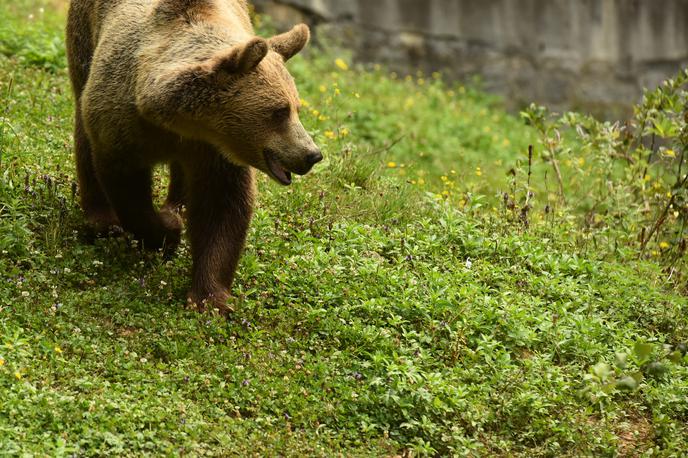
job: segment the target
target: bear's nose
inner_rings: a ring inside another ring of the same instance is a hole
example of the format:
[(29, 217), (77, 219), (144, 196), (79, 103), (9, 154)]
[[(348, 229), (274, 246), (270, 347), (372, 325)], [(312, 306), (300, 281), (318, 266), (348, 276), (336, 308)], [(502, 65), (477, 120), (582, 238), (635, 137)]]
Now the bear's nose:
[(311, 166), (315, 165), (323, 160), (323, 156), (320, 150), (318, 149), (317, 149), (307, 154), (306, 159), (307, 163)]

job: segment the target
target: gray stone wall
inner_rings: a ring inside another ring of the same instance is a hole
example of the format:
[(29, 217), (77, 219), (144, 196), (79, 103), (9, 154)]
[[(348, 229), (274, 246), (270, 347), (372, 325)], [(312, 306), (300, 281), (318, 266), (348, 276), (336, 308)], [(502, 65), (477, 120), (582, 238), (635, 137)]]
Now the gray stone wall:
[(508, 104), (515, 108), (532, 101), (548, 104), (556, 109), (569, 108), (583, 109), (611, 116), (627, 114), (630, 105), (639, 99), (643, 88), (655, 86), (688, 64), (688, 0), (254, 0), (256, 8), (273, 16), (278, 26), (285, 28), (297, 21), (307, 21), (317, 34), (334, 37), (353, 49), (358, 60), (365, 62), (381, 62), (398, 71), (411, 72), (419, 68), (427, 72), (442, 70), (452, 78), (466, 79), (479, 74), (487, 89), (503, 95)]

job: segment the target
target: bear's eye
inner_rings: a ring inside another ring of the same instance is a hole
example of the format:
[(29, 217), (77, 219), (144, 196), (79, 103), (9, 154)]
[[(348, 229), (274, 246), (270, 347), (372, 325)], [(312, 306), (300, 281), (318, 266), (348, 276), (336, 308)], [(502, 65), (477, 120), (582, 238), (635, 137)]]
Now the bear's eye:
[(287, 120), (290, 117), (291, 111), (290, 107), (287, 106), (279, 109), (275, 110), (272, 115), (273, 119), (278, 122), (282, 122)]

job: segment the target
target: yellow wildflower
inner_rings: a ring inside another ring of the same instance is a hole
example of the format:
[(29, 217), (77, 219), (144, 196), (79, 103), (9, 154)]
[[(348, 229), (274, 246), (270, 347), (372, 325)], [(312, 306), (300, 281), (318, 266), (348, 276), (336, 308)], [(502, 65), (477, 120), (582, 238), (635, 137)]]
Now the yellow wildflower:
[(324, 132), (325, 137), (329, 139), (335, 139), (336, 137), (336, 136), (335, 132), (331, 131), (332, 130), (328, 130)]
[(55, 353), (60, 354), (64, 353), (63, 352), (62, 350), (59, 346), (55, 346), (54, 349)]
[(349, 68), (348, 64), (342, 59), (341, 58), (337, 58), (335, 61), (335, 65), (340, 69), (343, 71), (347, 71)]
[(310, 107), (310, 103), (306, 100), (305, 99), (301, 99), (300, 101), (302, 106), (305, 108), (306, 108)]
[(22, 375), (19, 371), (15, 371), (14, 375), (16, 379), (20, 380), (22, 379)]
[(4, 366), (5, 362), (5, 360), (4, 359), (0, 357), (0, 367)]
[(671, 158), (675, 158), (676, 156), (676, 152), (672, 149), (667, 149), (664, 151), (664, 155)]
[(664, 241), (663, 241), (661, 242), (660, 242), (659, 246), (662, 250), (666, 250), (670, 248), (670, 244), (668, 242)]
[(391, 169), (395, 169), (397, 167), (397, 163), (391, 161), (387, 163), (387, 167)]
[(345, 127), (340, 130), (340, 134), (342, 137), (346, 137), (347, 136), (350, 134), (350, 130), (349, 129)]
[(325, 85), (321, 85), (320, 84), (319, 89), (321, 93), (325, 93), (327, 91), (327, 87)]
[(480, 167), (477, 167), (475, 172), (478, 177), (482, 176), (482, 171)]

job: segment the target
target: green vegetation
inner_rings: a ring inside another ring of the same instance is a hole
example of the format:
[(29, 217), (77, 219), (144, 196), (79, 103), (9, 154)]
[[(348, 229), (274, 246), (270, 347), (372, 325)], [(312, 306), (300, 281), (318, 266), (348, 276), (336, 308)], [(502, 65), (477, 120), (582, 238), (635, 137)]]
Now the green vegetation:
[(306, 103), (305, 122), (316, 134), (329, 160), (288, 190), (260, 178), (260, 202), (234, 288), (234, 314), (229, 320), (184, 310), (190, 263), (187, 245), (170, 261), (155, 253), (140, 253), (125, 237), (93, 238), (84, 227), (76, 202), (71, 137), (72, 109), (61, 35), (65, 8), (36, 0), (0, 3), (0, 284), (0, 455), (188, 455), (383, 456), (406, 455), (543, 456), (682, 456), (688, 448), (688, 342), (685, 251), (686, 194), (684, 157), (687, 141), (684, 76), (649, 96), (631, 125), (604, 124), (580, 115), (553, 116), (533, 106), (520, 119), (504, 112), (497, 101), (474, 87), (446, 85), (438, 75), (395, 78), (383, 69), (351, 69), (345, 56), (317, 50), (291, 64)]

